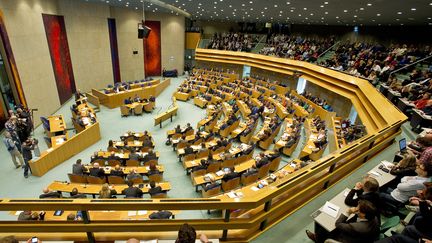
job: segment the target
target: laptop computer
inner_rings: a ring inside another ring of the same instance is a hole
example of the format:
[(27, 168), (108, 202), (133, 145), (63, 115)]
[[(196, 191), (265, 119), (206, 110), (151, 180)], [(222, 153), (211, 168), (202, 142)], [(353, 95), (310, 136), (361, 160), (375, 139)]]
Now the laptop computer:
[(403, 139), (399, 140), (399, 148), (401, 153), (405, 153), (407, 150), (406, 138), (401, 138)]

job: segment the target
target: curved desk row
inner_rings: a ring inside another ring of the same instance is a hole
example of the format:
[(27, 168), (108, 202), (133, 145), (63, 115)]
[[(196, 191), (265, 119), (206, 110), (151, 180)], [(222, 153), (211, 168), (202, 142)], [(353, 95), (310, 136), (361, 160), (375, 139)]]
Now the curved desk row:
[(33, 160), (29, 161), (29, 163), (33, 176), (42, 176), (50, 170), (61, 163), (87, 148), (101, 139), (99, 122), (96, 122), (66, 141), (61, 144), (42, 152), (40, 157)]

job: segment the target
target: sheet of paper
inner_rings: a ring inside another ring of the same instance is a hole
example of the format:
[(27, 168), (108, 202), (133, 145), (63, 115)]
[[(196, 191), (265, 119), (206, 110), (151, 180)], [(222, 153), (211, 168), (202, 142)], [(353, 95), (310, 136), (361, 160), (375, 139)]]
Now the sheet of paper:
[(381, 174), (380, 173), (373, 170), (372, 169), (369, 173), (376, 176), (381, 176)]
[(221, 176), (225, 174), (224, 173), (221, 169), (220, 171), (217, 171), (216, 174), (217, 176)]
[(147, 214), (147, 210), (138, 210), (138, 215), (146, 215)]
[(137, 215), (137, 211), (128, 211), (128, 216), (136, 216)]
[(237, 198), (237, 194), (236, 196), (235, 192), (232, 191), (227, 194), (229, 196), (227, 197), (233, 198)]
[(251, 187), (252, 192), (253, 191), (257, 191), (260, 190), (258, 187), (255, 186)]
[(394, 165), (394, 164), (385, 160), (380, 162), (388, 169), (391, 169)]
[(322, 211), (327, 214), (331, 216), (332, 217), (336, 218), (340, 209), (340, 207), (334, 204), (327, 201), (325, 205), (323, 206)]

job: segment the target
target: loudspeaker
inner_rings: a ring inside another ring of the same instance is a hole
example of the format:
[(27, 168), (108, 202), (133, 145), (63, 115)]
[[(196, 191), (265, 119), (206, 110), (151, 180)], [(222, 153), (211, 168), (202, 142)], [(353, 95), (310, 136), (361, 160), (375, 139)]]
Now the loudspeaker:
[(151, 30), (152, 29), (144, 25), (140, 24), (139, 23), (138, 30), (138, 38), (140, 39), (147, 38), (149, 35)]

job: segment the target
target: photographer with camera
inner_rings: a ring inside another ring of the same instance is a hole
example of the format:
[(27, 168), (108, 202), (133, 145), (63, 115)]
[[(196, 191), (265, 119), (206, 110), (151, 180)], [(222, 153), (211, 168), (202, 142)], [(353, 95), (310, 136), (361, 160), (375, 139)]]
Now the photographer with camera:
[(32, 151), (35, 147), (36, 144), (34, 139), (30, 138), (27, 139), (27, 140), (23, 142), (22, 147), (22, 152), (24, 160), (24, 177), (27, 178), (28, 178), (29, 165), (28, 163), (32, 158)]

